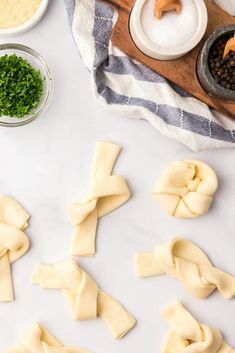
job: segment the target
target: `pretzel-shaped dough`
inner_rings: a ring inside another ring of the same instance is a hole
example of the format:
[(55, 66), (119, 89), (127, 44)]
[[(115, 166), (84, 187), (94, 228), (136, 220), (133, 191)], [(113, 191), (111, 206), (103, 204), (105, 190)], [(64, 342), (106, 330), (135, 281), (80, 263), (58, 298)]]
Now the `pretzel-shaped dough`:
[(141, 253), (137, 254), (136, 261), (137, 274), (141, 277), (166, 274), (178, 278), (184, 287), (196, 297), (200, 299), (208, 298), (217, 288), (225, 299), (232, 299), (235, 295), (235, 277), (232, 276), (214, 267), (203, 251), (193, 243), (188, 240), (179, 238), (172, 239), (172, 241), (156, 246), (154, 254), (148, 253)]
[(14, 295), (11, 271), (11, 264), (17, 260), (25, 254), (29, 247), (29, 241), (28, 237), (24, 234), (23, 230), (28, 226), (28, 222), (29, 216), (27, 213), (18, 202), (11, 198), (6, 196), (0, 196), (0, 274), (1, 272), (0, 281), (0, 302), (6, 302), (14, 300)]
[(38, 284), (43, 288), (50, 288), (61, 289), (67, 300), (71, 311), (72, 317), (76, 320), (89, 320), (97, 318), (99, 316), (103, 319), (111, 331), (114, 338), (121, 338), (125, 335), (135, 326), (136, 322), (134, 318), (123, 308), (119, 302), (99, 289), (96, 283), (87, 274), (87, 273), (78, 266), (74, 258), (72, 258), (66, 261), (58, 263), (54, 266), (50, 266), (41, 264), (38, 265), (33, 275), (32, 282), (34, 284)]
[(122, 147), (115, 144), (106, 142), (97, 142), (91, 181), (86, 199), (82, 202), (78, 202), (71, 205), (69, 209), (70, 215), (75, 226), (72, 244), (72, 254), (80, 256), (91, 256), (95, 254), (95, 242), (98, 219), (119, 207), (130, 198), (130, 192), (123, 176), (111, 175), (114, 165)]
[(163, 11), (164, 12), (175, 10), (179, 16), (180, 12), (181, 14), (182, 8), (181, 0), (156, 0), (155, 15), (158, 19), (161, 19)]
[(221, 332), (218, 330), (203, 324), (198, 323), (194, 317), (183, 307), (181, 303), (177, 301), (161, 311), (163, 317), (169, 325), (170, 329), (165, 338), (161, 353), (197, 353), (201, 352), (206, 353), (235, 353), (235, 349), (225, 343), (222, 336)]
[(209, 209), (212, 202), (212, 195), (216, 192), (218, 185), (217, 177), (214, 171), (207, 165), (201, 161), (193, 160), (182, 160), (184, 161), (173, 162), (167, 167), (156, 181), (153, 191), (155, 197), (159, 202), (162, 207), (166, 210), (169, 215), (181, 218), (191, 218), (200, 216), (206, 213)]
[(89, 353), (88, 351), (80, 348), (74, 347), (65, 347), (47, 330), (42, 326), (36, 323), (32, 325), (32, 326), (24, 336), (20, 339), (20, 343), (19, 347), (8, 350), (3, 353), (36, 353), (34, 352), (41, 353)]

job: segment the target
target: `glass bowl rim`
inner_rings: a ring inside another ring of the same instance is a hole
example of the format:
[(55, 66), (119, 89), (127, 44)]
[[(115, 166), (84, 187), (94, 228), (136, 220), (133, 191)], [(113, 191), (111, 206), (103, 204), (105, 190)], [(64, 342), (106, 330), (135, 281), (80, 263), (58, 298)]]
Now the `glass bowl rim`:
[(35, 50), (27, 46), (21, 44), (15, 43), (3, 43), (5, 44), (0, 44), (0, 53), (4, 50), (15, 50), (13, 49), (20, 51), (24, 53), (24, 52), (32, 56), (37, 60), (40, 61), (45, 70), (47, 76), (48, 86), (48, 91), (46, 97), (44, 98), (44, 102), (40, 109), (35, 113), (30, 114), (30, 116), (24, 120), (20, 118), (18, 120), (20, 121), (14, 122), (4, 122), (0, 120), (0, 126), (9, 127), (16, 127), (25, 125), (33, 121), (40, 116), (40, 114), (44, 112), (48, 107), (51, 101), (53, 93), (54, 83), (54, 82), (51, 70), (48, 64), (47, 63), (39, 53)]

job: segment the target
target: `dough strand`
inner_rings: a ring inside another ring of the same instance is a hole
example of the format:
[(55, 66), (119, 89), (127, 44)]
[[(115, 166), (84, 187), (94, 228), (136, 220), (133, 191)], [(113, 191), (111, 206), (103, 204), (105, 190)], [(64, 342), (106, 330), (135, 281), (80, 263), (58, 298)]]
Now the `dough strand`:
[(20, 340), (20, 344), (18, 347), (4, 351), (3, 353), (60, 353), (89, 353), (88, 351), (77, 347), (65, 347), (45, 328), (37, 323), (32, 325), (32, 326)]
[(69, 260), (51, 266), (40, 264), (36, 267), (32, 280), (32, 284), (38, 284), (43, 288), (49, 288), (60, 289), (62, 290), (70, 308), (72, 316), (75, 320), (89, 320), (97, 318), (99, 316), (103, 319), (111, 331), (113, 336), (118, 339), (123, 337), (125, 335), (135, 326), (136, 322), (134, 318), (124, 309), (118, 301), (102, 291), (88, 274), (82, 269), (78, 265), (74, 258), (70, 258)]
[(235, 353), (235, 349), (225, 343), (220, 331), (204, 324), (198, 323), (194, 317), (185, 309), (181, 303), (177, 301), (177, 302), (171, 304), (162, 310), (161, 313), (163, 317), (170, 327), (170, 329), (164, 340), (161, 352), (164, 353), (197, 353), (201, 352), (206, 353)]
[(24, 255), (27, 251), (29, 247), (29, 240), (27, 236), (23, 232), (28, 225), (29, 216), (27, 213), (19, 203), (13, 199), (7, 196), (0, 196), (0, 302), (9, 302), (14, 300), (14, 294), (11, 271), (11, 264), (17, 260)]
[(136, 265), (137, 273), (140, 277), (144, 277), (167, 274), (174, 277), (178, 278), (182, 284), (191, 294), (200, 299), (207, 298), (217, 289), (225, 299), (232, 299), (235, 295), (235, 277), (232, 276), (214, 267), (208, 258), (202, 250), (189, 240), (180, 238), (176, 238), (171, 241), (156, 246), (153, 254), (149, 253), (139, 253), (136, 257)]
[(129, 199), (131, 195), (127, 184), (123, 176), (111, 175), (116, 161), (121, 150), (121, 147), (115, 144), (107, 142), (98, 142), (96, 145), (95, 155), (91, 180), (87, 195), (84, 201), (72, 204), (69, 208), (69, 212), (73, 223), (75, 227), (74, 230), (72, 242), (72, 254), (79, 256), (93, 256), (96, 252), (95, 247), (95, 243), (98, 219), (119, 207)]

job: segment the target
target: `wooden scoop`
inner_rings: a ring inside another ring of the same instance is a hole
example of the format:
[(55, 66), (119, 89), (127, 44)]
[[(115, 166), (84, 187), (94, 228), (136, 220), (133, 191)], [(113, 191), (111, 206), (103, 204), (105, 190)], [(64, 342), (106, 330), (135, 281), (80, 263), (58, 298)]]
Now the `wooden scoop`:
[(234, 37), (228, 40), (225, 46), (224, 52), (223, 54), (223, 58), (224, 58), (228, 55), (230, 51), (235, 51), (235, 34), (234, 32)]
[(159, 19), (161, 19), (163, 12), (165, 12), (175, 10), (177, 13), (179, 15), (182, 9), (182, 7), (181, 0), (156, 0), (155, 12), (155, 16)]

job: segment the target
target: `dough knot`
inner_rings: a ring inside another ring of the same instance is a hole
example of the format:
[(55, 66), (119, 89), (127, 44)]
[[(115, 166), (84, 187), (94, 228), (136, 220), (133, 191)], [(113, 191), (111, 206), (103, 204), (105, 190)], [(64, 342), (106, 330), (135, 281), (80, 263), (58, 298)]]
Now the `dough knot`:
[(75, 347), (65, 347), (47, 330), (42, 326), (36, 323), (32, 325), (32, 326), (20, 340), (20, 344), (18, 348), (8, 350), (7, 353), (36, 353), (34, 352), (41, 353), (89, 353), (88, 351)]
[(207, 298), (216, 288), (226, 300), (235, 297), (235, 277), (232, 276), (214, 267), (204, 252), (193, 243), (185, 239), (176, 238), (171, 241), (156, 246), (153, 254), (149, 253), (141, 253), (137, 254), (136, 262), (137, 272), (140, 277), (145, 277), (155, 275), (161, 275), (166, 274), (178, 278), (184, 287), (197, 298), (202, 299)]
[(69, 208), (69, 212), (73, 223), (75, 225), (72, 244), (72, 254), (82, 256), (90, 256), (95, 254), (95, 243), (97, 224), (99, 218), (119, 207), (130, 198), (130, 192), (127, 184), (123, 176), (111, 175), (114, 166), (121, 149), (118, 145), (106, 142), (97, 142), (91, 181), (87, 196), (84, 201), (72, 204)]
[(212, 202), (212, 197), (216, 191), (218, 186), (218, 182), (216, 174), (209, 166), (202, 162), (195, 160), (185, 160), (182, 161), (171, 163), (162, 173), (157, 179), (154, 186), (153, 191), (155, 197), (158, 201), (163, 209), (165, 209), (169, 215), (181, 218), (191, 218), (200, 216), (206, 213), (209, 209)]
[(218, 330), (203, 324), (198, 323), (194, 317), (184, 308), (180, 302), (176, 302), (163, 309), (161, 313), (163, 317), (169, 325), (170, 329), (165, 338), (162, 349), (162, 353), (201, 353), (199, 352), (208, 353), (235, 353), (235, 350), (224, 342), (221, 332)]
[(63, 292), (70, 308), (72, 316), (75, 320), (89, 320), (94, 319), (99, 316), (106, 322), (112, 333), (115, 338), (120, 338), (130, 331), (135, 325), (135, 319), (113, 298), (102, 291), (88, 274), (78, 266), (74, 258), (72, 258), (66, 261), (58, 263), (53, 266), (39, 264), (34, 272), (32, 280), (33, 284), (38, 284), (43, 288), (52, 288), (61, 289)]
[(0, 279), (0, 302), (14, 301), (14, 296), (12, 279), (11, 272), (11, 264), (17, 260), (24, 255), (27, 251), (29, 247), (29, 240), (23, 231), (28, 225), (29, 216), (27, 213), (18, 202), (11, 198), (6, 196), (0, 196), (0, 270), (1, 274)]

